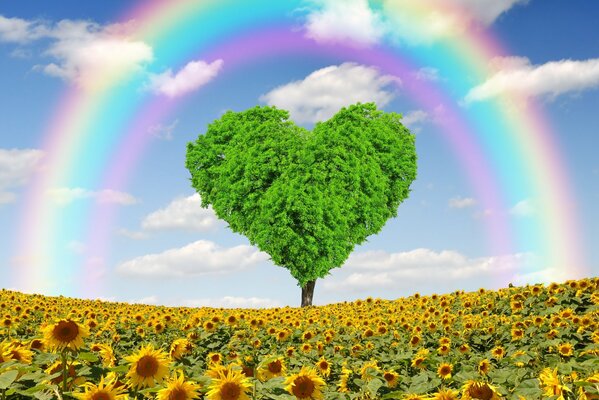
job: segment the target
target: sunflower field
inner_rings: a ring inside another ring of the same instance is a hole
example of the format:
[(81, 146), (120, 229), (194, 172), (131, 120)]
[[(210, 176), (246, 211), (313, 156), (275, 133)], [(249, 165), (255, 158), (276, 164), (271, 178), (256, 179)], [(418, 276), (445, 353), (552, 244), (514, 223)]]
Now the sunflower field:
[(7, 290), (0, 291), (2, 327), (0, 349), (0, 398), (72, 399), (103, 400), (138, 399), (180, 400), (189, 399), (242, 400), (255, 399), (482, 399), (599, 399), (599, 277), (542, 285), (426, 296), (414, 295), (392, 301), (372, 298), (317, 307), (257, 309), (230, 309), (165, 307), (29, 295)]

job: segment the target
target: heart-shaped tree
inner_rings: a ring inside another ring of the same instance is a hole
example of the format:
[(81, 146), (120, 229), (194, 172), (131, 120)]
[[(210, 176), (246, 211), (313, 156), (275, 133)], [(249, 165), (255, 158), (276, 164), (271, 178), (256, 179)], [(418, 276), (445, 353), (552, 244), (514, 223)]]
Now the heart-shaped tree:
[(192, 185), (201, 196), (202, 207), (212, 206), (217, 216), (227, 222), (231, 230), (245, 235), (252, 245), (269, 254), (274, 264), (287, 268), (302, 288), (302, 306), (311, 305), (315, 281), (344, 263), (356, 245), (364, 242), (368, 236), (379, 232), (389, 218), (397, 216), (397, 207), (409, 196), (409, 188), (416, 176), (415, 138), (401, 122), (401, 114), (380, 112), (374, 103), (358, 104), (342, 109), (326, 122), (317, 123), (311, 132), (289, 121), (289, 112), (272, 107), (257, 107), (241, 112), (228, 112), (208, 126), (207, 132), (187, 147), (186, 166), (191, 174)]

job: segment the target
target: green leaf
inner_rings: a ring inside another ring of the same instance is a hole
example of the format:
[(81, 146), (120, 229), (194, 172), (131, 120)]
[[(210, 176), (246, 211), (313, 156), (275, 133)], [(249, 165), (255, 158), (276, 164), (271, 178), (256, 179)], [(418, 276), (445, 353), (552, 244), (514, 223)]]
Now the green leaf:
[(97, 362), (99, 359), (97, 355), (93, 353), (89, 352), (80, 352), (77, 357), (79, 359), (84, 361), (93, 362)]
[(0, 389), (7, 389), (16, 379), (19, 373), (19, 371), (15, 370), (11, 370), (0, 374)]

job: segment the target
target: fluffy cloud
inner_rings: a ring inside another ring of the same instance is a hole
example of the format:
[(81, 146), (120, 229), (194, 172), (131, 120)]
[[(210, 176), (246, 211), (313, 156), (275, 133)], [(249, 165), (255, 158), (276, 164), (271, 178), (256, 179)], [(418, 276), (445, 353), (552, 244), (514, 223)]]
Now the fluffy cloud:
[(429, 118), (429, 114), (422, 110), (414, 110), (408, 112), (404, 114), (401, 122), (405, 125), (409, 127), (416, 125), (425, 121)]
[(173, 139), (173, 132), (180, 120), (176, 119), (169, 125), (165, 125), (159, 124), (151, 126), (148, 130), (149, 134), (158, 139), (169, 141)]
[(383, 0), (383, 9), (389, 25), (395, 28), (388, 33), (393, 37), (412, 44), (426, 44), (445, 37), (461, 34), (480, 25), (486, 26), (490, 25), (500, 16), (516, 5), (526, 3), (527, 0), (423, 0), (416, 1), (410, 0)]
[(368, 251), (351, 255), (340, 272), (323, 282), (323, 287), (328, 291), (350, 291), (373, 290), (383, 288), (407, 288), (425, 283), (429, 285), (449, 284), (454, 281), (457, 286), (467, 280), (473, 280), (491, 276), (499, 273), (507, 275), (529, 268), (535, 263), (536, 257), (529, 253), (521, 253), (510, 255), (491, 257), (469, 258), (456, 251), (444, 251), (438, 252), (428, 249), (420, 248), (408, 252), (390, 253), (383, 251)]
[(200, 196), (197, 193), (190, 196), (182, 198), (176, 198), (164, 208), (160, 209), (149, 214), (142, 221), (142, 228), (147, 231), (156, 230), (162, 230), (179, 229), (197, 231), (206, 231), (212, 229), (217, 226), (219, 220), (211, 207), (202, 209)]
[(169, 249), (161, 253), (145, 255), (123, 262), (117, 266), (117, 271), (124, 275), (158, 278), (163, 277), (191, 277), (209, 274), (223, 274), (247, 268), (269, 259), (268, 255), (251, 246), (241, 245), (229, 248), (223, 248), (210, 241), (200, 240), (180, 248)]
[(338, 66), (331, 66), (317, 70), (302, 80), (289, 83), (278, 87), (261, 97), (260, 100), (267, 103), (290, 111), (291, 118), (298, 123), (323, 121), (333, 116), (341, 108), (359, 102), (376, 102), (379, 107), (383, 107), (393, 99), (394, 95), (388, 88), (392, 83), (400, 83), (399, 78), (387, 75), (381, 75), (377, 69), (353, 63), (345, 63)]
[[(144, 64), (152, 60), (153, 56), (152, 48), (148, 44), (130, 37), (134, 27), (134, 22), (105, 25), (101, 25), (91, 21), (73, 20), (63, 20), (55, 24), (50, 24), (43, 21), (29, 21), (17, 18), (7, 18), (0, 15), (0, 40), (18, 43), (22, 45), (40, 39), (48, 39), (49, 43), (42, 55), (52, 57), (54, 62), (37, 66), (37, 69), (49, 75), (58, 77), (75, 83), (82, 87), (90, 89), (96, 88), (112, 76), (134, 72), (141, 69)], [(26, 51), (21, 49), (20, 53)]]
[(61, 205), (67, 205), (77, 200), (86, 199), (93, 199), (100, 203), (110, 203), (124, 205), (131, 205), (140, 202), (135, 197), (127, 193), (108, 189), (97, 191), (92, 191), (81, 188), (56, 188), (48, 191), (48, 195), (53, 199), (56, 204)]
[(219, 59), (209, 64), (202, 60), (192, 61), (187, 64), (179, 71), (174, 75), (171, 69), (159, 74), (154, 74), (150, 76), (150, 82), (149, 87), (156, 93), (162, 94), (170, 98), (181, 96), (195, 90), (209, 82), (216, 77), (223, 64), (223, 60)]
[(553, 61), (538, 65), (532, 65), (529, 59), (522, 57), (506, 57), (493, 60), (492, 65), (494, 72), (485, 82), (471, 89), (465, 97), (465, 102), (469, 103), (486, 100), (507, 93), (516, 93), (525, 97), (547, 95), (553, 97), (569, 92), (578, 92), (599, 86), (599, 58), (580, 61), (567, 60)]
[(0, 15), (0, 42), (25, 43), (43, 36), (43, 31), (38, 22), (25, 20), (18, 18), (10, 18)]
[(34, 149), (4, 149), (0, 148), (0, 204), (12, 203), (16, 200), (17, 196), (11, 191), (12, 189), (26, 184), (31, 177), (40, 166), (43, 156), (43, 151)]
[(362, 45), (369, 45), (378, 42), (384, 34), (384, 24), (381, 15), (370, 8), (367, 0), (347, 0), (343, 1), (333, 0), (320, 0), (313, 3), (317, 6), (307, 16), (305, 26), (306, 36), (320, 42), (351, 42)]
[(476, 200), (472, 198), (455, 197), (451, 199), (450, 199), (448, 203), (449, 207), (452, 208), (465, 208), (474, 206), (476, 204)]
[(526, 199), (519, 202), (510, 209), (509, 213), (515, 216), (522, 217), (527, 217), (532, 216), (536, 213), (536, 209), (533, 203), (530, 199)]

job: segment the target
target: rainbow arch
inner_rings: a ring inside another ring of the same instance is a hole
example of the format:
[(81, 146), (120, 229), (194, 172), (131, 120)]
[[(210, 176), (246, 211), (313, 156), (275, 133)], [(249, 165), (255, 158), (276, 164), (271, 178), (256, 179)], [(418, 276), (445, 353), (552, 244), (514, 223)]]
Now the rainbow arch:
[[(550, 127), (538, 107), (529, 101), (526, 109), (513, 109), (512, 104), (524, 104), (524, 100), (511, 95), (491, 101), (464, 107), (458, 101), (472, 85), (487, 76), (488, 59), (507, 54), (490, 32), (464, 33), (430, 46), (396, 46), (390, 43), (358, 48), (350, 43), (322, 44), (305, 37), (292, 13), (302, 5), (302, 1), (213, 1), (178, 0), (148, 3), (123, 15), (122, 21), (134, 19), (138, 24), (134, 37), (151, 45), (154, 50), (154, 62), (147, 67), (157, 72), (166, 67), (176, 69), (192, 60), (224, 60), (223, 70), (238, 69), (265, 56), (302, 55), (352, 61), (377, 67), (384, 73), (399, 76), (403, 82), (402, 91), (429, 112), (441, 103), (445, 108), (442, 124), (444, 138), (462, 164), (463, 170), (483, 207), (494, 210), (506, 210), (527, 193), (537, 200), (538, 212), (533, 229), (521, 226), (498, 211), (485, 219), (490, 253), (500, 255), (531, 248), (541, 253), (542, 267), (568, 271), (569, 276), (583, 276), (586, 270), (573, 198), (569, 194), (568, 174), (557, 150)], [(139, 74), (105, 77), (90, 91), (71, 88), (65, 92), (46, 135), (43, 147), (48, 155), (47, 167), (31, 188), (24, 203), (16, 249), (21, 265), (13, 278), (20, 289), (78, 295), (100, 295), (103, 291), (101, 277), (96, 274), (97, 263), (110, 252), (111, 236), (117, 208), (109, 204), (73, 204), (66, 209), (49, 205), (44, 194), (53, 187), (125, 190), (131, 174), (149, 144), (148, 127), (168, 117), (185, 99), (171, 100), (139, 90), (145, 80)], [(66, 263), (57, 245), (68, 234), (86, 237), (92, 259), (84, 266)], [(450, 74), (447, 80), (433, 82), (410, 78), (415, 71), (439, 59), (443, 55), (443, 70)], [(73, 276), (73, 282), (63, 282), (57, 276)], [(414, 9), (415, 21), (424, 10)]]

